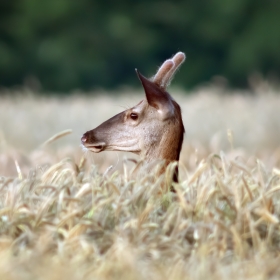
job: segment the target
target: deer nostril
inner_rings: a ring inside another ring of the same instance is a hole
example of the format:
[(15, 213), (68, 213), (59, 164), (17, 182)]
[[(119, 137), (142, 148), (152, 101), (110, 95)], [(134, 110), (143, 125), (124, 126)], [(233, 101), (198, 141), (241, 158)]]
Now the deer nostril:
[(83, 143), (87, 142), (88, 138), (87, 136), (83, 135), (81, 139), (82, 144)]

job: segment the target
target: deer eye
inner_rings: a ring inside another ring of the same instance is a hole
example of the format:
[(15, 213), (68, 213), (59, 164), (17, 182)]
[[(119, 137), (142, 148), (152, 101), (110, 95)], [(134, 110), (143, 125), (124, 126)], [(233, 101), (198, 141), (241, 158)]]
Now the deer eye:
[(131, 112), (130, 117), (132, 120), (137, 120), (138, 119), (138, 115), (136, 113), (132, 113)]

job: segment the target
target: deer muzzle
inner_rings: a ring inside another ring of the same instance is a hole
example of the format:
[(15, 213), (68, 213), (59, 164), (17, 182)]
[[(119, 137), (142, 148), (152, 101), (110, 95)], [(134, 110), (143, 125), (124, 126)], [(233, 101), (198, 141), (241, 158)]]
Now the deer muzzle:
[(104, 150), (106, 143), (104, 142), (99, 141), (93, 137), (92, 132), (93, 131), (87, 131), (81, 138), (81, 142), (84, 147), (93, 152), (98, 153)]

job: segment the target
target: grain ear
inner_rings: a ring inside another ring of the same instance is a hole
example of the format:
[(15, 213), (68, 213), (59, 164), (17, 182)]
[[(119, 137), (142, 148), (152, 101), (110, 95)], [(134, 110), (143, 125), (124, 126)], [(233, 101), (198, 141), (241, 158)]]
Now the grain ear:
[(163, 89), (158, 86), (155, 82), (151, 81), (145, 77), (136, 69), (136, 74), (137, 72), (138, 77), (141, 82), (145, 92), (147, 101), (149, 105), (155, 108), (161, 115), (162, 119), (166, 119), (174, 114), (174, 107), (172, 103), (172, 99), (170, 95)]

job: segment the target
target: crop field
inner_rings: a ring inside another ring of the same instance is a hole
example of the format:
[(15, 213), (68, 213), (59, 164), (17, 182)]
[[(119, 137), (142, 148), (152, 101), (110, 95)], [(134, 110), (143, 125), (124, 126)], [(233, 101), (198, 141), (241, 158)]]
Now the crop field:
[(94, 94), (77, 92), (67, 97), (44, 96), (24, 90), (2, 90), (0, 97), (0, 279), (6, 280), (31, 279), (65, 279), (69, 280), (84, 279), (216, 279), (279, 279), (280, 275), (280, 90), (264, 83), (249, 92), (236, 91), (210, 86), (199, 88), (188, 94), (176, 88), (170, 91), (181, 106), (186, 133), (179, 163), (180, 183), (175, 185), (176, 193), (168, 193), (159, 186), (168, 179), (174, 165), (170, 165), (163, 177), (156, 177), (152, 173), (132, 177), (132, 172), (139, 160), (136, 155), (119, 152), (106, 152), (95, 154), (83, 150), (80, 145), (80, 136), (117, 113), (138, 103), (144, 96), (140, 91), (126, 89), (109, 93), (100, 91)]

